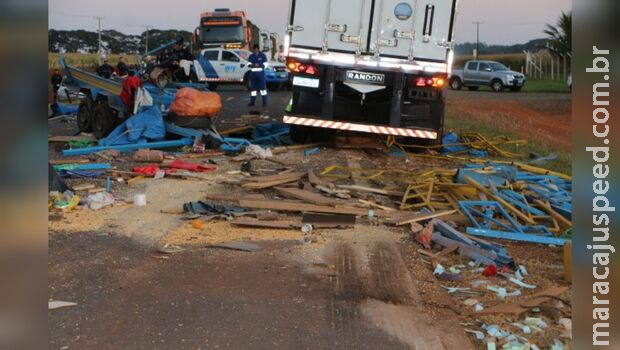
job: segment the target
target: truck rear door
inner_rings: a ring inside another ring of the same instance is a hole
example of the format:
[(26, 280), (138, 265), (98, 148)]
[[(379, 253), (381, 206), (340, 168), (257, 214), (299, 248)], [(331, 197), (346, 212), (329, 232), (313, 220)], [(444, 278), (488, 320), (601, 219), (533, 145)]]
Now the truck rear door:
[(290, 15), (290, 25), (293, 30), (291, 37), (291, 46), (319, 50), (324, 48), (330, 51), (351, 53), (376, 54), (387, 57), (446, 62), (447, 44), (452, 41), (452, 29), (455, 13), (456, 0), (352, 0), (348, 1), (326, 0), (291, 0)]

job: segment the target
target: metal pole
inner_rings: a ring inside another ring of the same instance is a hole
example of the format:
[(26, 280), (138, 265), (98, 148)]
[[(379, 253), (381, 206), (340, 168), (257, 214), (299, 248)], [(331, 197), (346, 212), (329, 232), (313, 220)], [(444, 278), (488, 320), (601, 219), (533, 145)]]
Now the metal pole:
[(149, 26), (144, 26), (145, 30), (146, 28), (145, 35), (145, 56), (148, 51), (148, 47), (149, 47), (148, 43), (149, 37), (149, 30), (152, 28)]
[(477, 33), (476, 50), (476, 55), (475, 59), (478, 59), (479, 53), (479, 41), (480, 43), (479, 34), (480, 34), (479, 30), (480, 24), (483, 24), (483, 22), (482, 22), (477, 21), (472, 23), (475, 24), (477, 28)]
[(98, 46), (99, 62), (101, 65), (102, 61), (102, 46), (101, 27), (101, 21), (106, 17), (100, 16), (94, 16), (95, 20), (96, 18), (98, 22)]

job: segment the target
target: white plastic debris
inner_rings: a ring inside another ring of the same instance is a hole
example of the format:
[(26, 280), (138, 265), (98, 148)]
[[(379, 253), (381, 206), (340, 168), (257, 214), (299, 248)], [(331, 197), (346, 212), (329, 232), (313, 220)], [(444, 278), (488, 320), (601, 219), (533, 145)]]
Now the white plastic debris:
[(476, 336), (476, 339), (481, 340), (485, 339), (483, 338), (485, 337), (483, 332), (475, 330), (468, 329), (464, 329), (465, 331), (465, 332), (473, 334)]
[(521, 329), (521, 331), (525, 334), (530, 334), (531, 332), (531, 328), (528, 326), (521, 323), (518, 323), (514, 322), (516, 323), (511, 323), (511, 325)]
[(78, 304), (73, 302), (59, 301), (48, 301), (48, 310), (52, 310), (61, 308), (68, 307), (77, 306)]
[(473, 306), (479, 303), (480, 302), (476, 299), (469, 298), (471, 299), (466, 299), (463, 303), (467, 306)]
[(88, 207), (93, 210), (98, 210), (106, 206), (114, 204), (115, 200), (111, 193), (104, 192), (100, 192), (95, 194), (89, 195), (86, 200)]
[(526, 316), (524, 323), (531, 326), (537, 327), (543, 329), (548, 327), (547, 323), (542, 320), (541, 318), (527, 317)]
[(499, 287), (491, 285), (487, 285), (487, 290), (491, 291), (496, 293), (500, 299), (504, 299), (506, 297), (507, 293), (506, 289), (502, 287)]
[(313, 231), (313, 226), (310, 224), (307, 223), (302, 226), (301, 231), (304, 233), (309, 233)]
[(527, 284), (513, 277), (510, 277), (509, 280), (514, 283), (524, 288), (530, 289), (534, 289), (538, 287), (534, 285)]
[(433, 275), (438, 276), (436, 275), (440, 275), (444, 273), (445, 273), (445, 269), (441, 264), (437, 264), (437, 265), (434, 271), (433, 270)]
[(247, 154), (256, 157), (254, 158), (265, 159), (273, 157), (273, 155), (271, 149), (265, 149), (260, 146), (251, 144), (245, 148), (245, 154)]
[(525, 266), (521, 265), (519, 265), (519, 271), (523, 276), (527, 276), (529, 274)]
[(474, 309), (476, 312), (480, 312), (484, 310), (484, 308), (482, 304), (479, 303), (475, 305)]

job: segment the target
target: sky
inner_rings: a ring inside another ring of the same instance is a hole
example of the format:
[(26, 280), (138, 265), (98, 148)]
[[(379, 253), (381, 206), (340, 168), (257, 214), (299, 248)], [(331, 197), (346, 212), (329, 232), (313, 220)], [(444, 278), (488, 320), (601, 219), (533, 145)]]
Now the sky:
[[(285, 30), (288, 7), (288, 0), (173, 0), (49, 0), (49, 28), (61, 30), (82, 29), (92, 31), (97, 31), (97, 21), (93, 16), (103, 16), (102, 29), (114, 29), (126, 34), (138, 34), (143, 32), (146, 26), (158, 29), (181, 29), (191, 31), (197, 26), (200, 13), (220, 7), (225, 7), (234, 10), (244, 10), (250, 19), (260, 27), (275, 32), (283, 34)], [(555, 24), (562, 11), (568, 12), (571, 8), (571, 0), (460, 0), (456, 37), (457, 43), (476, 42), (476, 27), (472, 22), (479, 21), (484, 22), (480, 26), (480, 41), (489, 44), (511, 44), (524, 43), (532, 39), (546, 37), (542, 32), (546, 23)]]

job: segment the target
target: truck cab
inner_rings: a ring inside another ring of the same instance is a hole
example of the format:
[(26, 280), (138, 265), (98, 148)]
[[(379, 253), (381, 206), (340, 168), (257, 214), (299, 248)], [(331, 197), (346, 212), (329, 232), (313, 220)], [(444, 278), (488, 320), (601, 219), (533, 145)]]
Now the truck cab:
[(505, 89), (509, 89), (516, 92), (521, 90), (526, 83), (525, 76), (521, 73), (512, 70), (499, 62), (491, 61), (472, 60), (466, 62), (463, 70), (454, 70), (449, 82), (450, 86), (453, 90), (459, 90), (464, 86), (471, 90), (477, 90), (481, 86), (489, 86), (493, 91), (500, 92)]
[[(249, 65), (248, 59), (251, 54), (249, 50), (235, 49), (213, 48), (201, 50), (197, 60), (203, 69), (210, 89), (215, 90), (219, 84), (243, 84), (249, 87), (250, 81), (249, 76), (251, 69)], [(276, 62), (270, 61), (265, 69), (266, 82), (270, 89), (277, 89), (289, 81), (289, 75), (284, 64)]]

